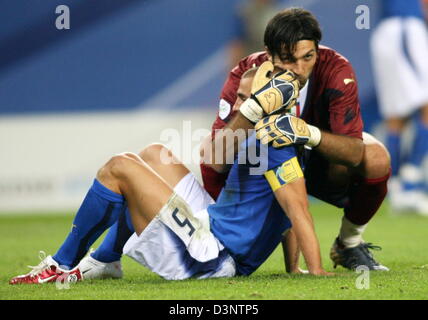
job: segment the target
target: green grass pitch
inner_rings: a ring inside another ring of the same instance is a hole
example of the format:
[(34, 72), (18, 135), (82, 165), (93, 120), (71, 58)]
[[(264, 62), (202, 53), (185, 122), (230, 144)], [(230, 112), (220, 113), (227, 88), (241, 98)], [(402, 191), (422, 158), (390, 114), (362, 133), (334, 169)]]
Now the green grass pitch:
[(189, 300), (204, 299), (229, 300), (278, 299), (282, 300), (295, 299), (428, 299), (428, 219), (414, 215), (394, 216), (387, 213), (387, 205), (383, 206), (367, 228), (364, 240), (382, 246), (383, 250), (374, 252), (377, 259), (390, 268), (390, 272), (370, 272), (367, 289), (358, 289), (356, 285), (361, 274), (340, 268), (334, 269), (328, 256), (330, 247), (338, 231), (341, 217), (341, 210), (318, 202), (311, 205), (322, 252), (323, 262), (326, 269), (338, 273), (335, 277), (316, 277), (304, 275), (292, 276), (285, 274), (281, 248), (279, 247), (261, 267), (251, 276), (222, 279), (167, 281), (148, 271), (127, 257), (123, 257), (124, 278), (120, 280), (97, 280), (83, 282), (71, 285), (69, 289), (58, 289), (55, 284), (10, 286), (7, 282), (11, 277), (28, 271), (27, 265), (38, 265), (38, 251), (42, 250), (49, 254), (54, 254), (71, 227), (72, 215), (0, 215), (0, 300), (21, 299), (128, 299), (172, 300), (179, 299)]

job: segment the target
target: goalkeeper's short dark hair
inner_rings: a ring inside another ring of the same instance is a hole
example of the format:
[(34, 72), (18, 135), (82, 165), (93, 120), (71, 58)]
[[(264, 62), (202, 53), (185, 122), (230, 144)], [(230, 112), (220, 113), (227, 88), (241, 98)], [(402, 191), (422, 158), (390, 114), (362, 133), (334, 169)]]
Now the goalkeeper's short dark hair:
[(315, 43), (315, 47), (318, 48), (318, 45), (322, 37), (322, 33), (318, 21), (312, 13), (302, 8), (290, 8), (282, 11), (275, 15), (269, 22), (265, 30), (264, 37), (264, 43), (269, 52), (272, 56), (276, 55), (282, 59), (280, 60), (287, 59), (293, 60), (293, 54), (295, 50), (296, 43), (301, 40), (313, 40)]

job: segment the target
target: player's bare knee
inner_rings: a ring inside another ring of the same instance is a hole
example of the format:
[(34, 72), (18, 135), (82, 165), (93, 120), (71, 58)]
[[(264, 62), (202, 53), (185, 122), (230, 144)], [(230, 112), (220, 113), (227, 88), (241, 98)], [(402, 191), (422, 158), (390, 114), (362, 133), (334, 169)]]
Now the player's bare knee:
[(154, 163), (155, 164), (159, 163), (166, 164), (170, 164), (173, 160), (174, 158), (172, 152), (164, 145), (159, 143), (155, 143), (148, 146), (142, 150), (139, 154), (139, 155), (143, 160), (144, 161), (149, 164), (149, 165)]
[(105, 164), (99, 169), (97, 173), (96, 178), (99, 182), (107, 188), (115, 192), (120, 194), (119, 180), (117, 176), (117, 170), (122, 164), (119, 163), (123, 161), (124, 156), (120, 155), (113, 157)]
[(378, 150), (376, 157), (376, 161), (375, 166), (376, 164), (376, 170), (383, 176), (387, 175), (390, 171), (391, 165), (391, 160), (389, 152), (385, 149), (379, 147)]
[(139, 154), (139, 155), (145, 162), (149, 162), (159, 158), (159, 156), (163, 149), (167, 149), (166, 148), (163, 144), (157, 143), (153, 143), (144, 148)]
[(117, 180), (122, 174), (126, 166), (129, 161), (132, 161), (130, 157), (125, 154), (114, 155), (98, 172), (97, 175), (97, 179), (101, 181), (102, 182), (112, 182), (113, 180)]
[(138, 154), (130, 152), (124, 152), (117, 155), (120, 156), (124, 156), (124, 157), (132, 159), (136, 161), (141, 162), (142, 159), (141, 158)]
[(389, 173), (391, 165), (390, 155), (386, 148), (380, 143), (378, 145), (377, 143), (366, 146), (366, 153), (364, 159), (364, 163), (365, 173), (366, 177), (373, 178), (379, 178), (385, 176)]

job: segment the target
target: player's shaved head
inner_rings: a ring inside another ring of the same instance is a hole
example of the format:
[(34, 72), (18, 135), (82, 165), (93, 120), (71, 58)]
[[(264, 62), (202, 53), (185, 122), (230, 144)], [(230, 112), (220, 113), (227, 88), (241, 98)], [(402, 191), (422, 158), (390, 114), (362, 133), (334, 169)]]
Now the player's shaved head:
[(264, 38), (264, 42), (267, 49), (272, 56), (277, 56), (281, 58), (281, 60), (288, 60), (292, 61), (297, 42), (304, 40), (313, 40), (317, 49), (322, 36), (322, 33), (318, 21), (312, 13), (302, 8), (291, 8), (282, 11), (275, 15), (269, 22), (265, 30)]
[(235, 111), (239, 110), (240, 107), (242, 103), (250, 97), (251, 93), (251, 88), (253, 80), (254, 77), (259, 67), (255, 66), (254, 66), (242, 74), (238, 89), (237, 90), (237, 98), (234, 104), (233, 109)]
[(253, 78), (255, 75), (257, 71), (258, 67), (255, 66), (244, 72), (241, 78), (244, 79), (249, 78)]

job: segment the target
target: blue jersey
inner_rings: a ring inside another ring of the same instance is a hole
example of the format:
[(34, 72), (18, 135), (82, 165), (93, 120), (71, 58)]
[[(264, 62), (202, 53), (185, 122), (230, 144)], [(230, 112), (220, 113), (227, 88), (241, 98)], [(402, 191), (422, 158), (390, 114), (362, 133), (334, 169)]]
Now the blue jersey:
[[(300, 166), (297, 160), (297, 152), (295, 147), (286, 147), (279, 149), (271, 147), (260, 146), (260, 142), (252, 135), (247, 141), (247, 148), (242, 147), (229, 173), (225, 186), (222, 190), (216, 203), (207, 207), (210, 217), (211, 231), (222, 243), (236, 262), (238, 274), (248, 275), (255, 271), (269, 256), (281, 241), (284, 232), (291, 227), (291, 223), (281, 208), (274, 195), (271, 187), (272, 183), (267, 180), (268, 174), (275, 176), (284, 172), (284, 165), (293, 165), (300, 173), (299, 177), (303, 176)], [(250, 150), (257, 150), (261, 162), (251, 161)], [(287, 169), (288, 173), (287, 179), (296, 174)]]
[(410, 16), (424, 19), (423, 18), (423, 12), (422, 7), (421, 0), (383, 0), (382, 3), (383, 9), (383, 13), (385, 18), (392, 17), (408, 17)]

